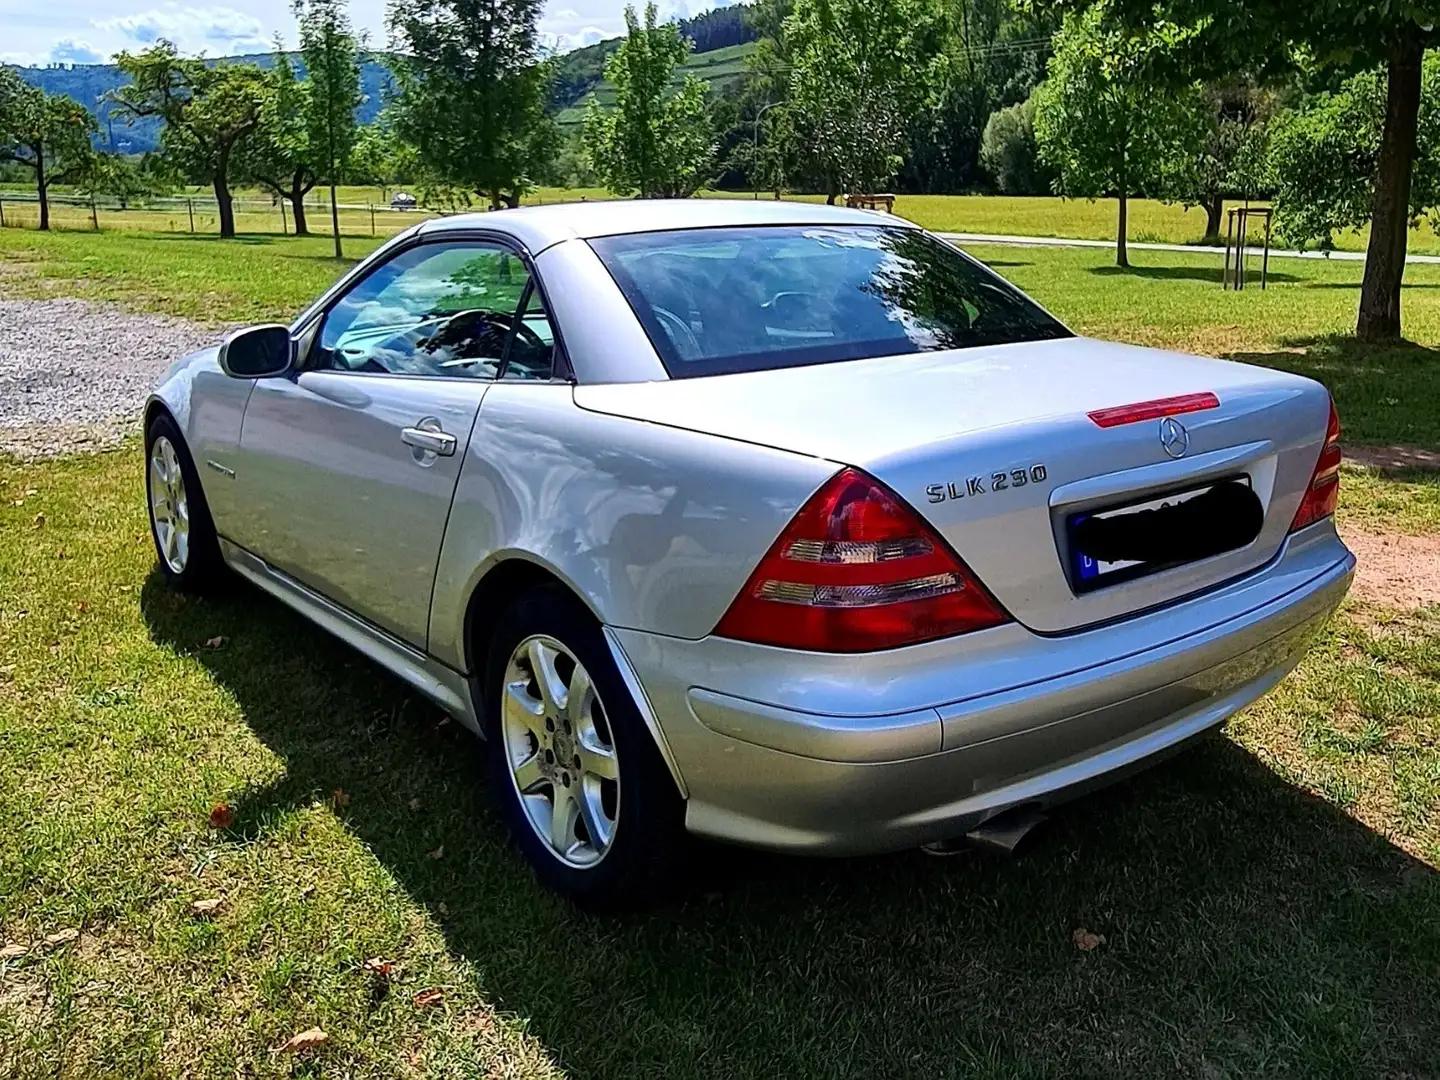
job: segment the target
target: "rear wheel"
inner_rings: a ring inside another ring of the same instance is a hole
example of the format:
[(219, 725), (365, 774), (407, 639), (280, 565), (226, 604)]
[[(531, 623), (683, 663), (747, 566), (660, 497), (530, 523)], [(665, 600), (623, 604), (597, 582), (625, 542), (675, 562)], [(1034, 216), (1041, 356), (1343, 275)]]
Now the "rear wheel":
[(203, 592), (214, 588), (223, 577), (224, 571), (216, 534), (194, 465), (179, 429), (168, 415), (159, 414), (146, 431), (146, 489), (152, 537), (162, 573), (170, 584), (188, 592)]
[(547, 586), (520, 597), (503, 618), (492, 644), (486, 682), (486, 707), (493, 788), (512, 835), (542, 883), (588, 906), (611, 908), (641, 905), (664, 893), (678, 877), (684, 845), (683, 803), (592, 616), (562, 590)]

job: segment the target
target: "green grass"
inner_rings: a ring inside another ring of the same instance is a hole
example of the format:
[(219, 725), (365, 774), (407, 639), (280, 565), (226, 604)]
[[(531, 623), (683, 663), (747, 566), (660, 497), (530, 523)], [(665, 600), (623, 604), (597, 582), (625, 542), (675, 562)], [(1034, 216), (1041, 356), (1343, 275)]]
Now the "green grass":
[[(471, 740), (370, 665), (262, 595), (243, 589), (219, 601), (183, 601), (160, 584), (146, 533), (138, 447), (121, 453), (0, 468), (0, 944), (78, 929), (79, 939), (0, 966), (0, 1075), (16, 1078), (177, 1077), (659, 1077), (1430, 1076), (1440, 1047), (1440, 614), (1350, 609), (1280, 691), (1185, 756), (1059, 813), (1014, 862), (975, 854), (944, 861), (913, 853), (862, 861), (800, 861), (703, 848), (701, 876), (689, 901), (646, 915), (611, 920), (582, 916), (539, 890), (501, 840)], [(332, 1042), (307, 1063), (271, 1052), (289, 1035), (318, 1024)], [(1364, 517), (1373, 493), (1346, 480), (1345, 514)], [(1079, 927), (1105, 935), (1105, 947), (1082, 954), (1070, 939)], [(361, 970), (372, 955), (399, 962), (389, 983)], [(206, 815), (221, 800), (235, 808), (231, 828), (210, 829)], [(415, 992), (443, 986), (443, 1007), (415, 1008)], [(192, 901), (224, 898), (214, 917), (195, 916)]]
[[(718, 96), (744, 76), (747, 70), (746, 60), (756, 47), (752, 41), (703, 53), (693, 53), (671, 73), (670, 84), (678, 88), (688, 75), (693, 74), (710, 85), (714, 94)], [(584, 122), (589, 100), (593, 98), (606, 110), (613, 108), (615, 100), (614, 86), (608, 80), (602, 82), (581, 101), (558, 112), (555, 117), (557, 123), (564, 129), (576, 128)]]

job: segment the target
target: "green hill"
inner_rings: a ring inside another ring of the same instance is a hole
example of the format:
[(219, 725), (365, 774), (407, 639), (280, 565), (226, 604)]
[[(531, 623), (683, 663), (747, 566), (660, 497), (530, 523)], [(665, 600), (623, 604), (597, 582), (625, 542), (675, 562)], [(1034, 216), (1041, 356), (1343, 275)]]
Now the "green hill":
[[(710, 85), (716, 94), (720, 94), (743, 77), (746, 71), (746, 59), (756, 48), (754, 41), (702, 53), (691, 53), (684, 65), (677, 68), (672, 76), (672, 85), (679, 87), (686, 75), (692, 73)], [(606, 110), (614, 105), (614, 87), (607, 81), (601, 81), (596, 87), (575, 103), (559, 111), (555, 116), (562, 129), (570, 129), (583, 123), (588, 103), (593, 98)], [(614, 46), (619, 44), (615, 41), (601, 44)]]

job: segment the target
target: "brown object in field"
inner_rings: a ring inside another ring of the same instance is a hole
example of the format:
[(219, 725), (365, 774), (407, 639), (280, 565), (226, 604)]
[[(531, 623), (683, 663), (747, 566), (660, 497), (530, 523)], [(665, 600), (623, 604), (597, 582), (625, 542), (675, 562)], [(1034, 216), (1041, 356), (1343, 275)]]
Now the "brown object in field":
[(887, 193), (879, 193), (865, 194), (854, 193), (845, 195), (845, 205), (849, 208), (855, 208), (881, 210), (887, 213), (893, 213), (893, 205), (897, 196)]

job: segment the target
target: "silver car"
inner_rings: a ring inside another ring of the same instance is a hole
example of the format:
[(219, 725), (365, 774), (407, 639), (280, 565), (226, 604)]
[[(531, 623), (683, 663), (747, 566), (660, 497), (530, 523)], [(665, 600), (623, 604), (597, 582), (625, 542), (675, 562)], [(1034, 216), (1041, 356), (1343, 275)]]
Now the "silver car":
[(147, 404), (148, 501), (162, 573), (179, 588), (203, 589), (233, 571), (338, 635), (486, 737), (494, 790), (518, 844), (544, 882), (579, 900), (612, 905), (647, 896), (673, 878), (687, 833), (796, 853), (865, 853), (1005, 832), (1045, 808), (1148, 763), (1217, 725), (1278, 683), (1346, 592), (1355, 563), (1334, 529), (1340, 426), (1325, 388), (1293, 374), (1077, 337), (1022, 293), (946, 242), (889, 215), (791, 203), (698, 200), (548, 206), (422, 222), (379, 249), (289, 325), (252, 327), (174, 365)]

